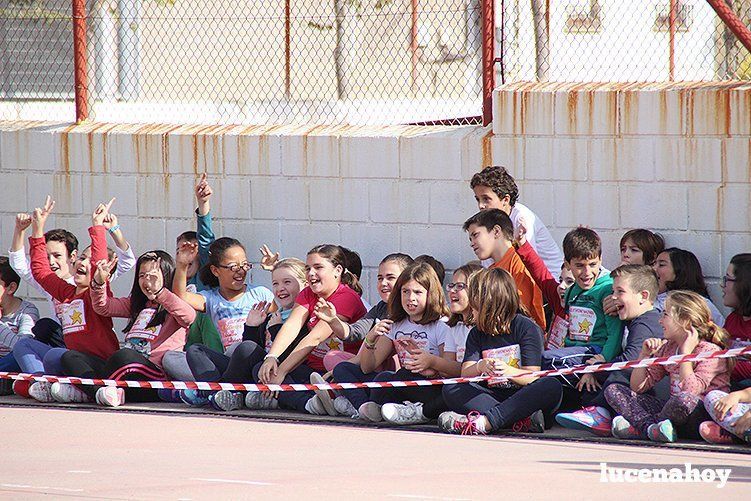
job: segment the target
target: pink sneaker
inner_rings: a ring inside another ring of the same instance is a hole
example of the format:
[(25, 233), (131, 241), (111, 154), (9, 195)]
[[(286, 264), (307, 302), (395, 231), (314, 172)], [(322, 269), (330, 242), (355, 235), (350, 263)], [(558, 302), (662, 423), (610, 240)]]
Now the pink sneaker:
[(122, 388), (110, 386), (105, 386), (98, 389), (96, 395), (96, 403), (103, 406), (117, 407), (125, 403), (125, 398), (124, 389)]
[(646, 438), (623, 417), (619, 415), (612, 419), (612, 435), (617, 438), (622, 439), (642, 439)]
[(707, 442), (711, 444), (734, 444), (733, 435), (724, 429), (715, 422), (713, 421), (704, 421), (699, 428), (699, 432), (702, 438)]
[(560, 413), (555, 416), (556, 422), (565, 428), (569, 429), (582, 430), (588, 431), (598, 436), (606, 437), (611, 435), (611, 429), (612, 419), (608, 410), (602, 407), (590, 406), (571, 413)]

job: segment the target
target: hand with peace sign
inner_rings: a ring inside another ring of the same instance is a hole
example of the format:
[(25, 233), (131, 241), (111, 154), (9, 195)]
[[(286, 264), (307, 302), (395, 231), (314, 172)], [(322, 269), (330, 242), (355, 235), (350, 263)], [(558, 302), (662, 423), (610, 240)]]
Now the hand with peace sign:
[(92, 215), (92, 226), (96, 226), (103, 225), (105, 221), (108, 217), (110, 208), (114, 202), (116, 198), (112, 198), (107, 204), (100, 203), (95, 209)]
[(101, 260), (96, 263), (96, 270), (93, 279), (96, 284), (101, 286), (109, 282), (112, 272), (117, 263), (117, 257), (113, 257), (111, 260)]
[(47, 195), (44, 206), (42, 208), (36, 207), (32, 214), (32, 236), (35, 238), (42, 238), (44, 235), (44, 227), (47, 219), (54, 207), (55, 203), (51, 196)]

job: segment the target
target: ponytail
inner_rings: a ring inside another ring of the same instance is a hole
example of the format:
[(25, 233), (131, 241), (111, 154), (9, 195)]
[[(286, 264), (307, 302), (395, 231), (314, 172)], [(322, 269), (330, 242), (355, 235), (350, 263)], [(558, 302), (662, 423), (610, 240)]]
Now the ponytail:
[(360, 296), (362, 296), (363, 290), (361, 285), (356, 275), (347, 269), (345, 268), (342, 274), (341, 278), (341, 282), (348, 286), (353, 290)]
[(339, 266), (343, 269), (340, 282), (348, 286), (361, 296), (363, 291), (358, 278), (350, 269), (348, 262), (347, 255), (343, 248), (337, 245), (328, 244), (320, 245), (313, 248), (307, 253), (308, 255), (317, 254), (330, 262), (335, 267)]

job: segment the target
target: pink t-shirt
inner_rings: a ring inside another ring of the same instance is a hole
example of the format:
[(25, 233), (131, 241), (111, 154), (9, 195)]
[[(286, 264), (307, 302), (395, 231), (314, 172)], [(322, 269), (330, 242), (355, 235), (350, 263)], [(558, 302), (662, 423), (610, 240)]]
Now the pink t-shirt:
[[(731, 312), (726, 319), (724, 327), (729, 333), (731, 338), (730, 343), (731, 348), (741, 348), (751, 345), (751, 320), (746, 320), (740, 315), (735, 312)], [(744, 358), (738, 358), (731, 376), (732, 380), (737, 381), (751, 379), (751, 361)]]
[[(365, 315), (367, 311), (359, 295), (347, 285), (341, 284), (326, 300), (334, 305), (338, 314), (346, 318), (348, 322), (355, 322)], [(324, 372), (323, 357), (331, 350), (345, 350), (344, 342), (333, 335), (315, 347), (308, 357), (307, 364), (316, 371)], [(297, 295), (296, 303), (306, 308), (309, 314), (307, 322), (308, 331), (312, 331), (319, 320), (315, 313), (314, 309), (319, 297), (307, 287)]]

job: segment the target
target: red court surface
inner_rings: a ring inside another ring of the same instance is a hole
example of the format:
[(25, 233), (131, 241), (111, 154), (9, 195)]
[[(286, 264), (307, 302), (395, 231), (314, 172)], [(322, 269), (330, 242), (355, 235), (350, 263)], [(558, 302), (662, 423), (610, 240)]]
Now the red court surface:
[[(40, 408), (0, 407), (0, 425), (4, 431), (0, 476), (0, 497), (7, 499), (173, 499), (485, 499), (634, 499), (662, 495), (674, 499), (706, 499), (713, 495), (728, 499), (746, 499), (751, 488), (751, 456), (734, 453), (501, 437), (464, 437), (395, 429), (378, 429), (314, 423), (271, 422), (225, 417)], [(600, 463), (604, 461), (612, 468), (684, 468), (687, 461), (695, 468), (732, 468), (729, 481), (720, 489), (717, 483), (601, 483)]]

